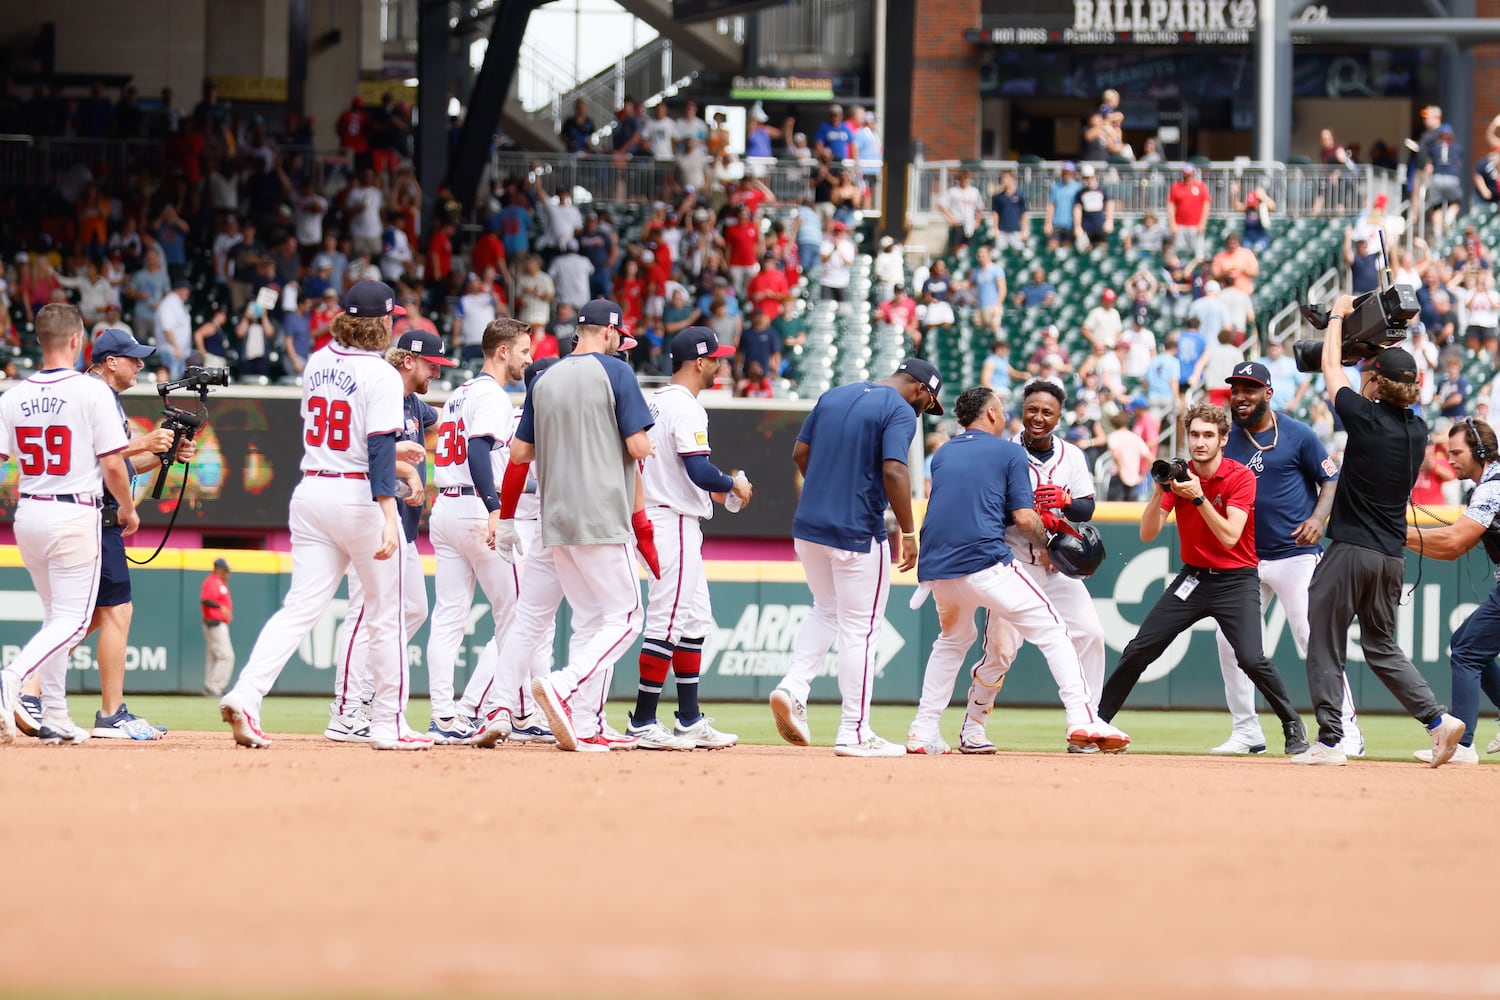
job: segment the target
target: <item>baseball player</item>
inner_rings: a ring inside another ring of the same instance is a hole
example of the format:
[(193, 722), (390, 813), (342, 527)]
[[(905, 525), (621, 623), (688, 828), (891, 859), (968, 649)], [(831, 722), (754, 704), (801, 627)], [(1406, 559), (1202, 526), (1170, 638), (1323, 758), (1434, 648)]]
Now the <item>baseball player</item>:
[[(531, 681), (533, 691), (561, 750), (608, 751), (614, 747), (634, 748), (636, 740), (611, 736), (605, 724), (605, 705), (614, 664), (641, 630), (640, 588), (630, 543), (632, 536), (655, 571), (650, 521), (642, 511), (632, 515), (639, 474), (637, 464), (651, 453), (652, 416), (630, 367), (612, 355), (621, 349), (623, 310), (616, 303), (601, 299), (588, 302), (580, 313), (575, 350), (533, 382), (511, 445), (513, 465), (539, 460), (542, 542), (552, 549), (561, 588), (575, 615), (567, 666)], [(498, 507), (490, 516), (496, 550), (513, 550), (518, 539), (514, 519), (503, 519)], [(520, 485), (508, 471), (504, 490), (510, 497), (519, 493)]]
[[(398, 509), (403, 528), (403, 584), (402, 605), (407, 636), (414, 634), (427, 619), (428, 607), (425, 576), (416, 542), (425, 496), (425, 441), (427, 428), (437, 421), (438, 413), (420, 399), (443, 368), (457, 364), (445, 355), (441, 337), (414, 326), (401, 333), (385, 356), (402, 378), (404, 423), (396, 446), (398, 479), (408, 485)], [(368, 669), (368, 632), (360, 628), (366, 612), (364, 596), (357, 574), (349, 574), (349, 603), (336, 640), (334, 698), (324, 736), (337, 742), (368, 742), (370, 737), (368, 707), (375, 685)]]
[(404, 427), (402, 378), (383, 357), (391, 338), (391, 315), (402, 313), (389, 286), (374, 280), (360, 280), (345, 293), (342, 313), (333, 320), (333, 342), (310, 355), (304, 370), (301, 410), (303, 422), (302, 480), (294, 490), (289, 513), (293, 559), (292, 582), (281, 609), (265, 624), (236, 685), (220, 701), (221, 714), (238, 744), (254, 748), (271, 745), (260, 724), (261, 704), (283, 667), (329, 605), (346, 570), (352, 566), (363, 592), (369, 668), (375, 682), (369, 745), (378, 750), (419, 750), (431, 748), (432, 739), (405, 726), (404, 713), (409, 693), (405, 630), (401, 610), (405, 560), (396, 557), (402, 542), (396, 502), (396, 442)]
[[(699, 681), (703, 643), (713, 623), (708, 582), (703, 564), (701, 520), (712, 516), (712, 501), (733, 494), (748, 503), (753, 489), (744, 475), (729, 476), (716, 468), (709, 458), (708, 414), (696, 396), (715, 384), (720, 358), (733, 356), (734, 347), (720, 344), (712, 329), (694, 325), (677, 334), (669, 343), (673, 372), (670, 383), (654, 392), (648, 403), (655, 422), (650, 432), (655, 453), (641, 467), (647, 515), (651, 521), (660, 561), (661, 577), (648, 580), (648, 600), (635, 711), (629, 717), (626, 735), (638, 739), (641, 750), (720, 749), (737, 743), (736, 735), (717, 731), (699, 709)], [(675, 674), (679, 705), (671, 732), (657, 720), (658, 701), (669, 669)]]
[(34, 325), (42, 354), (42, 369), (0, 396), (0, 455), (17, 458), (19, 499), (13, 526), (17, 545), (43, 607), (43, 623), (38, 631), (0, 673), (0, 744), (13, 741), (20, 688), (34, 674), (40, 674), (42, 704), (38, 739), (49, 744), (85, 742), (91, 735), (70, 720), (66, 701), (67, 651), (84, 637), (94, 613), (101, 576), (100, 507), (105, 486), (118, 501), (121, 537), (132, 535), (139, 526), (123, 451), (129, 445), (115, 397), (103, 382), (74, 371), (86, 337), (81, 313), (72, 305), (52, 303), (39, 310)]
[(811, 684), (836, 638), (838, 643), (838, 673), (843, 712), (833, 748), (837, 755), (856, 757), (904, 757), (905, 746), (884, 740), (872, 731), (869, 718), (879, 634), (889, 593), (891, 556), (883, 512), (889, 502), (899, 527), (897, 555), (902, 572), (917, 564), (918, 540), (913, 524), (910, 481), (906, 461), (920, 413), (943, 414), (937, 395), (942, 378), (932, 363), (909, 357), (885, 380), (844, 385), (822, 394), (804, 422), (792, 456), (805, 481), (792, 528), (796, 546), (813, 598), (813, 608), (797, 634), (789, 671), (768, 699), (781, 736), (793, 745), (811, 745), (805, 707)]
[[(478, 732), (473, 720), (454, 704), (453, 680), (456, 655), (465, 633), (476, 579), (489, 603), (496, 637), (503, 636), (515, 606), (521, 573), (514, 550), (493, 550), (486, 544), (491, 510), (499, 509), (498, 473), (506, 469), (517, 416), (503, 386), (521, 379), (532, 355), (528, 326), (507, 316), (491, 321), (484, 329), (481, 346), (486, 360), (480, 374), (454, 391), (442, 408), (435, 451), (435, 502), (428, 532), (436, 554), (435, 599), (427, 650), (433, 718), (428, 732), (440, 743), (468, 743)], [(487, 687), (495, 669), (493, 647), (488, 646), (474, 674)]]
[[(1449, 427), (1448, 457), (1458, 477), (1475, 481), (1476, 486), (1462, 515), (1451, 524), (1440, 528), (1407, 527), (1405, 546), (1420, 555), (1445, 560), (1452, 560), (1482, 544), (1490, 559), (1500, 565), (1500, 466), (1496, 434), (1487, 421), (1467, 418)], [(1500, 653), (1500, 569), (1496, 569), (1497, 584), (1482, 603), (1453, 633), (1450, 650), (1453, 712), (1466, 726), (1450, 761), (1457, 765), (1479, 764), (1479, 757), (1473, 745), (1481, 691), (1500, 707), (1500, 667), (1495, 660)], [(1434, 750), (1426, 748), (1413, 752), (1416, 759), (1431, 764)], [(1488, 744), (1487, 753), (1500, 753), (1500, 734)]]
[[(164, 732), (130, 712), (123, 699), (126, 648), (133, 611), (129, 566), (118, 520), (118, 502), (107, 488), (103, 495), (101, 542), (101, 580), (88, 635), (98, 631), (97, 657), (102, 704), (91, 733), (95, 738), (147, 741), (161, 738)], [(152, 472), (161, 465), (159, 456), (173, 446), (173, 431), (160, 427), (145, 435), (132, 436), (129, 422), (119, 401), (119, 393), (133, 386), (146, 358), (156, 353), (156, 348), (138, 343), (130, 333), (119, 329), (105, 329), (94, 341), (88, 374), (106, 383), (114, 396), (119, 419), (130, 441), (122, 453), (130, 476)], [(22, 731), (34, 736), (40, 725), (40, 678), (34, 674), (24, 687), (17, 719)], [(191, 439), (180, 441), (175, 460), (190, 461), (196, 449)]]
[[(1246, 466), (1256, 476), (1255, 535), (1262, 617), (1273, 593), (1279, 598), (1299, 654), (1305, 655), (1309, 630), (1307, 596), (1312, 574), (1323, 552), (1318, 544), (1338, 485), (1338, 470), (1312, 429), (1284, 413), (1276, 414), (1271, 407), (1272, 388), (1269, 369), (1256, 361), (1237, 365), (1226, 381), (1230, 386), (1230, 414), (1233, 424), (1224, 455)], [(1222, 755), (1265, 754), (1266, 742), (1255, 707), (1255, 690), (1251, 679), (1238, 667), (1233, 650), (1220, 627), (1216, 631), (1220, 665), (1233, 727), (1229, 739), (1209, 752)], [(1365, 746), (1346, 677), (1342, 706), (1343, 748), (1348, 756), (1363, 756)]]
[[(1068, 620), (1036, 579), (1052, 570), (1046, 554), (1047, 520), (1057, 518), (1050, 509), (1038, 513), (1033, 488), (1037, 459), (1016, 443), (1002, 440), (1007, 420), (1000, 399), (988, 387), (974, 387), (959, 395), (954, 414), (964, 431), (939, 448), (932, 461), (932, 490), (922, 530), (918, 580), (933, 592), (943, 633), (934, 643), (925, 672), (922, 697), (905, 750), (914, 754), (947, 754), (951, 749), (939, 734), (940, 715), (952, 697), (955, 679), (978, 633), (973, 621), (976, 609), (985, 608), (990, 623), (1004, 618), (1008, 629), (1042, 649), (1055, 679), (1066, 711), (1066, 743), (1112, 752), (1125, 749), (1130, 737), (1097, 717)], [(975, 671), (993, 692), (1015, 657), (1017, 644), (1011, 641), (999, 656), (989, 640), (997, 634), (987, 630), (985, 656)], [(1018, 537), (1035, 563), (1037, 576), (1023, 570), (1009, 543)], [(1025, 411), (1034, 418), (1044, 402), (1056, 403), (1048, 392), (1029, 393)], [(1032, 442), (1042, 420), (1026, 422)], [(971, 747), (980, 742), (970, 735)]]
[[(1091, 520), (1095, 509), (1095, 487), (1088, 461), (1079, 448), (1055, 435), (1065, 401), (1062, 391), (1053, 381), (1037, 380), (1026, 385), (1022, 398), (1022, 431), (1019, 441), (1027, 461), (1036, 511), (1045, 530), (1053, 533), (1062, 527), (1061, 519), (1082, 523)], [(1020, 569), (1037, 585), (1064, 621), (1083, 671), (1090, 711), (1096, 710), (1105, 672), (1105, 644), (1103, 627), (1084, 582), (1055, 571), (1047, 561), (1045, 544), (1039, 547), (1016, 523), (1006, 527), (1005, 542)], [(987, 683), (976, 672), (960, 734), (959, 750), (966, 753), (993, 753), (995, 748), (984, 731), (1003, 679), (1019, 651), (1020, 637), (1005, 615), (989, 615), (983, 661)], [(1098, 752), (1098, 743), (1069, 741), (1066, 748), (1073, 753)], [(935, 734), (937, 717), (933, 717), (929, 735)], [(909, 737), (908, 750), (913, 752), (913, 742)]]

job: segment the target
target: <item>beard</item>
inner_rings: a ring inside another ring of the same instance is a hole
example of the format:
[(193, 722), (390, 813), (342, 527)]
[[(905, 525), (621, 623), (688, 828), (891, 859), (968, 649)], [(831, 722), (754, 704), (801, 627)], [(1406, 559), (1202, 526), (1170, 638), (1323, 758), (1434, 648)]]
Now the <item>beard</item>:
[(1255, 427), (1265, 418), (1269, 410), (1269, 400), (1263, 400), (1252, 409), (1247, 416), (1242, 419), (1237, 411), (1231, 409), (1231, 416), (1235, 424), (1243, 428)]

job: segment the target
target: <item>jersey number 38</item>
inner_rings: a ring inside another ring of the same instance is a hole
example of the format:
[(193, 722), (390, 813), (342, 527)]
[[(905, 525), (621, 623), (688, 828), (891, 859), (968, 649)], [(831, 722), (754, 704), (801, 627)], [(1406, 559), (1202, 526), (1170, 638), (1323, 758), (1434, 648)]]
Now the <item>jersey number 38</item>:
[(307, 400), (308, 424), (305, 434), (305, 444), (310, 447), (325, 447), (334, 451), (344, 451), (349, 449), (352, 414), (350, 404), (344, 400), (313, 397)]

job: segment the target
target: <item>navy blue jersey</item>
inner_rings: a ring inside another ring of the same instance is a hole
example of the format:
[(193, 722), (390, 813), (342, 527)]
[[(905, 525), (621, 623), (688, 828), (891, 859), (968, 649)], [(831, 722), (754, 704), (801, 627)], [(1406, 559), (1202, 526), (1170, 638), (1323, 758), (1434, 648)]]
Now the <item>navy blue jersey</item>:
[[(403, 400), (404, 418), (403, 429), (399, 436), (399, 441), (410, 441), (425, 445), (426, 430), (438, 421), (438, 412), (414, 394), (408, 394)], [(410, 506), (398, 500), (398, 508), (405, 538), (409, 542), (415, 541), (423, 510), (421, 506)], [(418, 479), (425, 484), (426, 462), (422, 461), (415, 466)]]
[(895, 388), (868, 381), (838, 387), (822, 394), (804, 422), (797, 439), (809, 446), (806, 475), (793, 524), (793, 537), (849, 551), (870, 552), (872, 541), (886, 539), (884, 511), (888, 501), (884, 486), (883, 463), (889, 460), (905, 463), (918, 426), (915, 410)]
[(1033, 507), (1034, 501), (1029, 462), (1021, 446), (983, 431), (971, 430), (952, 438), (935, 452), (932, 463), (932, 488), (922, 529), (918, 571), (919, 581), (951, 579), (972, 575), (998, 564), (1009, 564), (1014, 557), (1004, 538), (1010, 511)]
[(1277, 415), (1275, 429), (1252, 435), (1238, 425), (1232, 426), (1224, 454), (1249, 468), (1257, 479), (1254, 525), (1257, 559), (1276, 559), (1320, 551), (1320, 546), (1298, 545), (1291, 536), (1297, 527), (1312, 514), (1321, 484), (1338, 477), (1338, 471), (1314, 431), (1304, 424), (1285, 415)]

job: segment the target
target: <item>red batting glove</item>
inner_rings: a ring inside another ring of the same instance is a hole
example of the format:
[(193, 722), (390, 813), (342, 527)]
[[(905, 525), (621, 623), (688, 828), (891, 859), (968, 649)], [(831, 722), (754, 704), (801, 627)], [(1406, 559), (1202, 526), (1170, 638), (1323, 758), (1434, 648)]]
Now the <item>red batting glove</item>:
[(645, 511), (641, 509), (632, 515), (632, 528), (636, 537), (637, 549), (655, 579), (661, 579), (659, 558), (654, 538), (654, 529)]
[(1045, 484), (1037, 487), (1034, 492), (1034, 507), (1039, 511), (1060, 509), (1071, 504), (1071, 496), (1061, 487), (1051, 484)]
[(1082, 537), (1073, 526), (1065, 519), (1059, 515), (1049, 510), (1039, 511), (1040, 518), (1044, 528), (1051, 534), (1067, 533), (1076, 537)]

